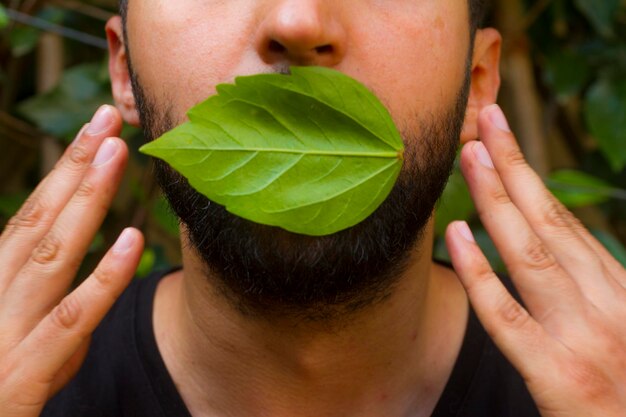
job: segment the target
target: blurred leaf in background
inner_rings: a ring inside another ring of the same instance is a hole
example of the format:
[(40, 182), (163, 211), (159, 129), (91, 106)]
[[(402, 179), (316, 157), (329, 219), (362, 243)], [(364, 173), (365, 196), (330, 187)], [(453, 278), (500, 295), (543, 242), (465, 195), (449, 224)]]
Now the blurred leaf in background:
[(177, 238), (179, 233), (179, 224), (178, 219), (175, 215), (164, 197), (160, 197), (153, 201), (152, 210), (151, 212), (157, 225), (166, 233), (173, 237)]
[(437, 207), (435, 231), (437, 235), (442, 236), (448, 225), (453, 221), (461, 219), (468, 219), (475, 214), (475, 208), (468, 189), (459, 167), (458, 157), (454, 169)]
[(18, 113), (36, 125), (44, 132), (69, 142), (73, 137), (102, 104), (112, 104), (113, 102), (110, 90), (110, 82), (105, 64), (91, 63), (74, 66), (65, 71), (58, 85), (51, 91), (28, 98), (17, 105), (16, 109)]
[(598, 33), (606, 37), (610, 37), (614, 35), (613, 20), (620, 6), (620, 0), (575, 0), (575, 5), (588, 19)]
[(6, 9), (1, 3), (0, 5), (0, 29), (4, 29), (9, 23), (9, 18), (7, 14)]
[(622, 170), (626, 165), (626, 80), (622, 72), (621, 79), (605, 77), (598, 80), (590, 89), (586, 97), (585, 116), (591, 133), (597, 140), (600, 148), (615, 172)]
[(560, 170), (552, 172), (546, 182), (551, 191), (566, 207), (571, 208), (600, 204), (609, 201), (613, 198), (618, 198), (626, 201), (626, 190), (614, 188), (611, 184), (603, 180), (583, 172), (574, 170)]
[(592, 234), (609, 250), (622, 265), (626, 267), (626, 249), (623, 244), (618, 241), (613, 235), (600, 230), (591, 230)]
[(40, 37), (40, 32), (36, 29), (28, 27), (20, 27), (11, 31), (9, 37), (9, 42), (12, 55), (17, 58), (24, 56), (34, 51)]
[(15, 213), (16, 213), (21, 206), (26, 200), (28, 196), (32, 190), (25, 190), (12, 194), (0, 195), (0, 216), (6, 218), (10, 217)]

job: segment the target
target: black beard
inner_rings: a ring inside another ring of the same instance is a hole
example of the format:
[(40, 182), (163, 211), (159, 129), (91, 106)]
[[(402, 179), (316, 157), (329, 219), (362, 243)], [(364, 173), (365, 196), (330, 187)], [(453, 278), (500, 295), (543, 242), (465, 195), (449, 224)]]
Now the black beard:
[[(467, 103), (470, 81), (468, 68), (465, 81), (454, 104), (447, 111), (420, 121), (420, 135), (416, 137), (406, 130), (403, 135), (406, 147), (405, 164), (397, 182), (387, 199), (369, 218), (354, 227), (328, 236), (312, 237), (291, 233), (279, 228), (256, 224), (227, 212), (224, 207), (212, 202), (191, 187), (186, 179), (161, 160), (155, 162), (157, 180), (174, 211), (186, 228), (191, 245), (206, 267), (205, 274), (214, 286), (243, 314), (260, 317), (287, 315), (304, 320), (325, 321), (354, 312), (383, 300), (391, 293), (400, 276), (406, 269), (410, 254), (423, 234), (424, 229), (444, 188), (453, 166)], [(146, 94), (129, 62), (134, 94), (147, 140), (153, 140), (174, 127), (171, 111), (153, 100)]]

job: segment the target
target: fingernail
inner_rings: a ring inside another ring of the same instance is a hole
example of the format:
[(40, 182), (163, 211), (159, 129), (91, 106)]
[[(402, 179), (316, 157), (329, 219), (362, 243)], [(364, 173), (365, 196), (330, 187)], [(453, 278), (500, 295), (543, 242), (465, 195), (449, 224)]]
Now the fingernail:
[(472, 149), (478, 161), (485, 167), (489, 169), (494, 169), (494, 165), (492, 160), (487, 150), (482, 142), (475, 142)]
[(91, 135), (95, 135), (103, 132), (110, 126), (113, 121), (113, 112), (110, 106), (106, 105), (100, 107), (93, 117), (86, 131), (87, 134)]
[(117, 151), (119, 146), (115, 140), (108, 138), (103, 142), (98, 151), (92, 163), (93, 166), (99, 166), (104, 164), (110, 160), (115, 155)]
[(114, 245), (112, 249), (114, 253), (124, 253), (128, 251), (134, 244), (136, 239), (132, 229), (128, 228), (121, 233)]
[(508, 122), (504, 114), (499, 106), (496, 104), (491, 106), (489, 110), (489, 118), (492, 123), (498, 128), (503, 131), (507, 132), (511, 132)]
[(461, 236), (466, 240), (471, 243), (476, 243), (475, 239), (472, 232), (467, 223), (468, 222), (462, 221), (457, 221), (459, 222), (455, 222), (455, 227)]

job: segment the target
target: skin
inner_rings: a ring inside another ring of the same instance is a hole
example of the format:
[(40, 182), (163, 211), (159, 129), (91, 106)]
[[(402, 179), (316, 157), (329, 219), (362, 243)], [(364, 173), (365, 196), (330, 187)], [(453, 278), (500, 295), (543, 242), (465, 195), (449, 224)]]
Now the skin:
[[(200, 261), (183, 243), (184, 270), (163, 279), (156, 294), (154, 316), (157, 341), (169, 370), (193, 415), (346, 416), (429, 416), (444, 387), (462, 342), (469, 298), (489, 334), (523, 376), (543, 416), (620, 416), (626, 407), (626, 271), (552, 196), (525, 162), (500, 110), (493, 104), (498, 87), (499, 35), (488, 28), (478, 33), (472, 61), (472, 88), (463, 133), (462, 167), (479, 214), (504, 259), (528, 309), (519, 306), (497, 280), (463, 222), (452, 223), (445, 234), (456, 272), (432, 264), (432, 223), (412, 253), (411, 264), (390, 299), (334, 325), (300, 325), (287, 317), (272, 321), (242, 317), (217, 295), (201, 272)], [(166, 101), (182, 122), (184, 111), (213, 91), (216, 83), (231, 81), (235, 76), (279, 69), (288, 64), (332, 66), (362, 81), (379, 95), (398, 124), (411, 127), (416, 114), (442, 111), (460, 88), (469, 40), (466, 8), (453, 1), (399, 1), (250, 0), (213, 1), (209, 12), (205, 2), (186, 0), (179, 2), (133, 0), (129, 11), (128, 30), (133, 62), (144, 86), (155, 99)], [(136, 125), (138, 118), (129, 81), (120, 18), (114, 18), (107, 24), (113, 89), (118, 110), (104, 106), (8, 226), (0, 238), (0, 390), (0, 415), (14, 417), (37, 416), (48, 398), (61, 388), (81, 366), (91, 333), (133, 274), (144, 242), (138, 231), (129, 229), (82, 286), (63, 298), (118, 186), (128, 153), (120, 138), (121, 116)], [(283, 46), (270, 49), (270, 40)]]

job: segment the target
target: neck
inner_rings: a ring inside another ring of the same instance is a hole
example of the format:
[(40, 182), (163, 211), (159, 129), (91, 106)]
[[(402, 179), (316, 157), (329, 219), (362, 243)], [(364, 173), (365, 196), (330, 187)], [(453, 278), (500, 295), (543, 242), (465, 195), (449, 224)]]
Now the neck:
[(194, 416), (245, 416), (254, 415), (291, 416), (409, 416), (430, 415), (447, 381), (460, 348), (467, 318), (467, 302), (462, 289), (451, 271), (433, 264), (430, 260), (432, 236), (427, 236), (412, 253), (409, 266), (390, 295), (383, 301), (330, 323), (308, 322), (289, 317), (254, 317), (242, 314), (220, 295), (203, 273), (198, 259), (190, 252), (184, 254), (184, 270), (166, 279), (160, 284), (155, 301), (155, 332), (160, 350), (186, 404)]

